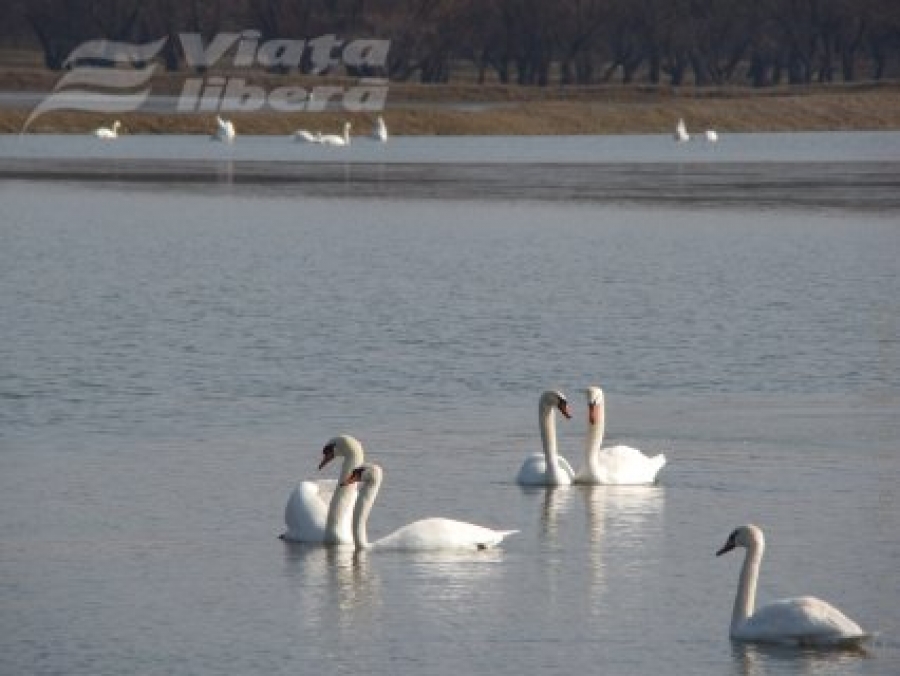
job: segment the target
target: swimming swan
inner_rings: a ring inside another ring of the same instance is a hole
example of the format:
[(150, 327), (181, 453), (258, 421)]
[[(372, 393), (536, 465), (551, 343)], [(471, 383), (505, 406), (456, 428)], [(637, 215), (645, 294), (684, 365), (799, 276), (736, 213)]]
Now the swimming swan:
[(539, 422), (543, 452), (530, 455), (526, 458), (517, 475), (517, 483), (524, 485), (568, 485), (572, 483), (574, 472), (566, 459), (558, 455), (555, 419), (555, 410), (557, 410), (567, 419), (571, 418), (566, 397), (560, 391), (544, 391), (539, 400)]
[(343, 126), (343, 131), (342, 135), (330, 134), (324, 135), (320, 134), (318, 142), (324, 145), (337, 146), (348, 146), (351, 142), (350, 134), (351, 124), (350, 122), (345, 122)]
[(111, 128), (107, 127), (101, 127), (95, 130), (94, 134), (97, 138), (104, 139), (116, 139), (118, 136), (118, 131), (121, 125), (120, 120), (115, 120)]
[(285, 509), (285, 520), (288, 529), (281, 537), (287, 541), (327, 544), (352, 544), (352, 509), (357, 497), (356, 487), (340, 484), (349, 477), (352, 471), (364, 461), (364, 451), (360, 442), (350, 435), (341, 435), (330, 440), (323, 449), (322, 461), (319, 465), (320, 470), (336, 457), (343, 457), (339, 480), (302, 481), (292, 492)]
[(213, 137), (216, 140), (226, 142), (232, 142), (236, 135), (235, 129), (233, 123), (218, 116), (216, 117), (217, 127)]
[(586, 389), (588, 404), (588, 431), (585, 448), (585, 465), (576, 476), (575, 483), (584, 484), (629, 485), (651, 484), (655, 482), (659, 472), (666, 463), (665, 455), (661, 453), (650, 458), (635, 448), (619, 445), (602, 449), (602, 445), (605, 429), (605, 402), (602, 389), (594, 385)]
[(765, 546), (765, 539), (761, 529), (752, 524), (737, 528), (729, 536), (725, 544), (715, 555), (719, 556), (737, 547), (745, 547), (747, 551), (740, 575), (730, 628), (730, 638), (740, 641), (776, 643), (803, 646), (857, 646), (871, 637), (840, 611), (824, 601), (810, 596), (778, 600), (754, 610), (756, 590), (760, 566)]
[(357, 550), (374, 549), (386, 549), (416, 551), (453, 549), (458, 550), (480, 550), (495, 547), (507, 536), (518, 531), (497, 531), (471, 523), (443, 518), (429, 518), (413, 522), (370, 544), (367, 535), (367, 522), (383, 478), (383, 470), (378, 464), (364, 464), (354, 470), (346, 481), (347, 484), (360, 483), (359, 495), (353, 510), (353, 535)]
[(379, 115), (376, 120), (373, 128), (372, 137), (376, 140), (382, 142), (387, 142), (388, 138), (388, 132), (386, 124), (382, 116)]

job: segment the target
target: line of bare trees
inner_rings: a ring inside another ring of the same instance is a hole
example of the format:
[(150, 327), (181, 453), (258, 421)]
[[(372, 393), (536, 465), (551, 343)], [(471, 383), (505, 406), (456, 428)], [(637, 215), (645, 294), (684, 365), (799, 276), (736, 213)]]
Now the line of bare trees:
[(894, 0), (77, 0), (7, 0), (0, 4), (0, 42), (39, 47), (48, 68), (59, 69), (72, 49), (87, 39), (102, 38), (143, 43), (170, 34), (165, 60), (170, 71), (185, 67), (175, 36), (183, 32), (200, 33), (209, 38), (223, 30), (258, 29), (263, 38), (309, 38), (333, 33), (348, 39), (375, 37), (392, 41), (385, 76), (397, 81), (447, 82), (463, 70), (478, 80), (527, 85), (583, 85), (617, 81), (700, 85), (852, 82), (900, 76), (900, 2)]

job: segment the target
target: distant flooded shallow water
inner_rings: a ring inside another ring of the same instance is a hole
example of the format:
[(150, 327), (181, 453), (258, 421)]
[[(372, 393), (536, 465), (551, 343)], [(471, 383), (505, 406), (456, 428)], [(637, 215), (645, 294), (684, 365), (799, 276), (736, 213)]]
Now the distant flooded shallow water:
[[(546, 674), (894, 674), (900, 655), (897, 585), (900, 458), (900, 250), (898, 134), (725, 135), (717, 145), (677, 144), (667, 137), (500, 139), (398, 139), (383, 146), (362, 139), (341, 155), (273, 139), (243, 138), (227, 147), (196, 137), (128, 137), (108, 146), (82, 137), (0, 137), (0, 674), (290, 673)], [(387, 475), (369, 526), (374, 538), (424, 516), (447, 516), (520, 531), (496, 551), (467, 554), (354, 553), (280, 542), (285, 500), (298, 479), (336, 474), (316, 471), (323, 443), (340, 431), (357, 435)], [(734, 646), (727, 631), (742, 555), (713, 556), (733, 528), (749, 521), (764, 527), (768, 541), (757, 601), (811, 593), (831, 602), (879, 636), (865, 654)], [(626, 443), (670, 458), (658, 486), (521, 489), (512, 480), (526, 453), (540, 449), (536, 404), (542, 389), (559, 387), (569, 395), (576, 417), (558, 425), (562, 454), (581, 466), (588, 384), (605, 387), (608, 444)]]

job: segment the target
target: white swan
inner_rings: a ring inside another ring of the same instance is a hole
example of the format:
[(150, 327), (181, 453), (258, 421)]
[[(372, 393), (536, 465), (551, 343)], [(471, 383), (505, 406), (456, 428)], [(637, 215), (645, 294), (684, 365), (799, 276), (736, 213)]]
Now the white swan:
[(592, 385), (586, 391), (588, 402), (588, 431), (585, 448), (585, 465), (576, 476), (575, 482), (583, 484), (636, 485), (654, 483), (659, 472), (666, 463), (665, 455), (661, 453), (649, 458), (636, 448), (619, 445), (602, 449), (602, 445), (605, 429), (605, 401), (602, 389)]
[(372, 135), (375, 140), (382, 142), (387, 142), (388, 138), (388, 132), (386, 124), (382, 116), (379, 115), (375, 122)]
[(359, 494), (353, 512), (353, 535), (357, 550), (372, 549), (388, 549), (414, 551), (454, 549), (459, 550), (481, 550), (498, 546), (506, 536), (518, 532), (514, 530), (500, 531), (465, 522), (443, 518), (429, 518), (413, 522), (370, 544), (367, 534), (367, 522), (383, 478), (383, 470), (378, 464), (365, 464), (355, 469), (347, 480), (348, 484), (360, 482)]
[(826, 602), (810, 596), (778, 600), (754, 610), (758, 574), (765, 546), (764, 536), (761, 529), (752, 524), (737, 528), (729, 536), (725, 544), (715, 555), (719, 556), (740, 546), (747, 550), (741, 572), (730, 625), (730, 637), (735, 640), (753, 642), (766, 642), (805, 646), (847, 646), (858, 645), (871, 637), (855, 622), (846, 617), (843, 613)]
[(236, 135), (235, 129), (233, 123), (218, 116), (216, 117), (217, 127), (213, 137), (216, 140), (226, 142), (232, 142)]
[(558, 410), (567, 419), (571, 418), (566, 397), (560, 391), (544, 391), (539, 400), (539, 422), (543, 452), (530, 455), (526, 458), (517, 475), (517, 483), (525, 485), (568, 485), (572, 483), (574, 472), (566, 459), (558, 455), (555, 420), (555, 411)]
[(294, 140), (309, 143), (319, 143), (321, 138), (321, 133), (319, 132), (314, 133), (307, 130), (302, 129), (296, 131), (293, 136)]
[(331, 134), (320, 134), (318, 142), (324, 145), (337, 146), (345, 146), (350, 145), (351, 141), (350, 135), (351, 123), (346, 121), (343, 126), (343, 132), (341, 135)]
[(681, 142), (689, 141), (690, 137), (687, 131), (686, 125), (682, 117), (677, 122), (674, 136), (676, 141)]
[(354, 469), (364, 461), (364, 451), (361, 443), (352, 436), (342, 435), (330, 440), (323, 450), (323, 457), (319, 466), (320, 470), (337, 456), (344, 457), (339, 481), (303, 481), (292, 491), (285, 509), (285, 521), (288, 529), (281, 537), (287, 541), (332, 544), (352, 544), (352, 509), (358, 494), (354, 487), (340, 483), (346, 480)]
[(118, 131), (121, 125), (120, 120), (115, 120), (112, 125), (112, 127), (100, 127), (93, 132), (96, 137), (102, 139), (116, 139), (118, 136)]
[(707, 129), (705, 132), (705, 138), (707, 142), (714, 143), (718, 141), (718, 135), (716, 131), (712, 129)]

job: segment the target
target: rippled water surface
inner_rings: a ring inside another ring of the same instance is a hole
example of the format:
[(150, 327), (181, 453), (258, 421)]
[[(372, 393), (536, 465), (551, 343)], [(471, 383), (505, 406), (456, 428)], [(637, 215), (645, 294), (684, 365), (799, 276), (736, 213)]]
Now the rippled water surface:
[[(345, 156), (291, 156), (271, 139), (244, 139), (228, 150), (202, 139), (137, 138), (109, 147), (65, 137), (0, 138), (0, 674), (326, 673), (419, 674), (893, 674), (900, 657), (898, 597), (900, 438), (900, 206), (897, 201), (897, 135), (742, 136), (682, 149), (662, 136), (570, 141), (489, 139), (480, 142), (400, 139), (383, 147), (358, 143)], [(339, 431), (357, 435), (387, 474), (368, 529), (376, 538), (410, 521), (434, 514), (519, 530), (498, 550), (469, 554), (364, 553), (282, 543), (284, 503), (296, 480), (315, 476), (322, 444)], [(827, 599), (879, 636), (864, 654), (735, 646), (726, 637), (741, 555), (713, 556), (734, 526), (753, 521), (768, 534), (758, 601), (810, 593)], [(562, 454), (581, 465), (588, 384), (605, 387), (608, 440), (669, 456), (658, 486), (522, 489), (512, 481), (525, 454), (538, 449), (537, 398), (549, 386), (568, 392), (576, 416), (559, 427)]]

